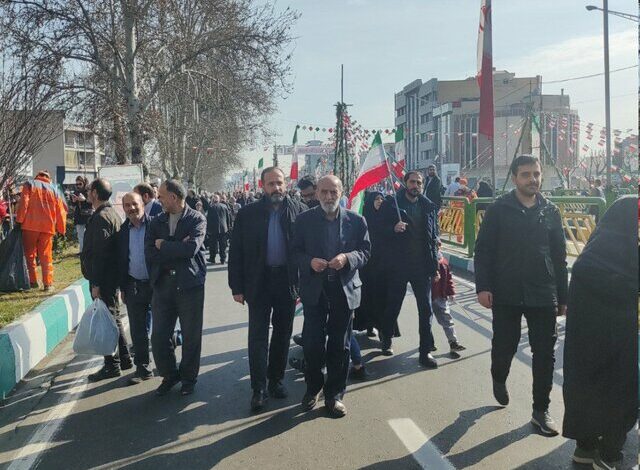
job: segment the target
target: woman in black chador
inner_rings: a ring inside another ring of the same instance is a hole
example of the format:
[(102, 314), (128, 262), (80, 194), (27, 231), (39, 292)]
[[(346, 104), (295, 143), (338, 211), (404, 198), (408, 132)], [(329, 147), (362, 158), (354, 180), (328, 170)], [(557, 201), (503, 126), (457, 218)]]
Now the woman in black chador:
[(621, 468), (622, 450), (627, 434), (636, 423), (638, 407), (638, 201), (634, 196), (617, 200), (604, 215), (572, 268), (567, 314), (564, 356), (564, 382), (563, 391), (565, 407), (563, 435), (578, 442), (573, 460), (580, 463), (591, 464), (598, 469)]

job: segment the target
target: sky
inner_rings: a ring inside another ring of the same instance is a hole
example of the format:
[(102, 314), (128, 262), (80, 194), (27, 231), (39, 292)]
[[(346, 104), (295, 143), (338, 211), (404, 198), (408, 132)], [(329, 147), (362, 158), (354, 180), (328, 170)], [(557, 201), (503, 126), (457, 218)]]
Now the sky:
[[(267, 120), (279, 144), (290, 144), (296, 124), (330, 128), (335, 125), (335, 103), (340, 99), (340, 64), (345, 66), (345, 99), (352, 115), (365, 128), (392, 129), (394, 125), (394, 94), (415, 79), (461, 79), (476, 75), (477, 36), (480, 0), (277, 0), (277, 8), (293, 7), (302, 14), (293, 30), (295, 40), (292, 65), (292, 92), (285, 98), (277, 100), (278, 112)], [(493, 0), (493, 64), (496, 69), (510, 71), (519, 76), (542, 75), (543, 82), (600, 73), (604, 70), (602, 11), (586, 11), (585, 4), (601, 5), (603, 0)], [(544, 94), (559, 94), (562, 88), (570, 95), (572, 108), (577, 109), (583, 123), (594, 122), (597, 130), (604, 125), (604, 76), (543, 86)], [(612, 129), (638, 128), (638, 67), (611, 74), (611, 95)], [(638, 34), (637, 23), (610, 15), (610, 70), (638, 65)], [(248, 169), (254, 166), (262, 155), (270, 163), (272, 150), (264, 151), (264, 145), (257, 145), (255, 149), (247, 149), (242, 155)], [(638, 15), (637, 0), (609, 0), (609, 9)], [(300, 131), (299, 143), (316, 138), (324, 141), (329, 134)], [(289, 166), (289, 157), (281, 157), (281, 167)]]

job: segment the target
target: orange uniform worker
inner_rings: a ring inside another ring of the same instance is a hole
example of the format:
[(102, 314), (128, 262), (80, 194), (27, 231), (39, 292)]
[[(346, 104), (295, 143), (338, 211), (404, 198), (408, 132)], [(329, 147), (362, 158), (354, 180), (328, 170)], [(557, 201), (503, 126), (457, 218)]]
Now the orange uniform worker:
[(45, 171), (40, 171), (32, 181), (27, 182), (23, 185), (16, 215), (16, 222), (22, 227), (23, 240), (31, 287), (38, 288), (38, 278), (36, 268), (36, 252), (40, 262), (42, 271), (44, 290), (51, 290), (53, 282), (53, 261), (52, 257), (53, 237), (56, 232), (64, 235), (66, 230), (66, 222), (67, 208), (64, 197), (52, 183), (49, 174)]

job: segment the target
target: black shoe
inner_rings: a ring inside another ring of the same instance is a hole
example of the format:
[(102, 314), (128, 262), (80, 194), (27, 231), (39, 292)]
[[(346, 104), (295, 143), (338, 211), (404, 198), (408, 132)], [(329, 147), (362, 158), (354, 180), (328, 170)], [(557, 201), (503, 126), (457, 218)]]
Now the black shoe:
[(181, 391), (180, 392), (182, 396), (185, 396), (193, 394), (195, 390), (195, 383), (189, 382), (183, 382), (181, 387)]
[(373, 328), (368, 328), (367, 331), (366, 336), (371, 338), (376, 336), (376, 333)]
[(339, 418), (346, 416), (347, 410), (344, 404), (339, 400), (335, 400), (331, 401), (325, 401), (325, 405), (329, 413), (332, 417)]
[(557, 436), (559, 433), (556, 424), (550, 416), (548, 411), (541, 411), (533, 410), (532, 416), (531, 423), (537, 427), (540, 431), (543, 434), (550, 437)]
[(180, 382), (179, 376), (174, 376), (172, 377), (167, 377), (163, 378), (162, 382), (155, 392), (157, 396), (163, 396), (169, 393), (169, 392), (176, 384)]
[(617, 470), (623, 468), (623, 460), (612, 461), (606, 460), (601, 456), (599, 455), (592, 461), (592, 468), (596, 470)]
[(385, 356), (392, 356), (394, 353), (392, 347), (392, 342), (391, 340), (381, 336), (381, 346), (382, 354)]
[(458, 352), (466, 350), (466, 347), (465, 347), (458, 342), (456, 341), (452, 341), (448, 344), (450, 344), (450, 350)]
[(128, 370), (133, 368), (133, 362), (130, 356), (126, 356), (120, 359), (120, 369), (123, 370)]
[(288, 392), (286, 388), (282, 384), (280, 381), (273, 383), (269, 383), (268, 390), (269, 396), (278, 399), (284, 399), (288, 397)]
[(121, 370), (119, 367), (115, 367), (110, 365), (104, 365), (100, 370), (94, 373), (89, 375), (88, 378), (89, 382), (96, 382), (107, 379), (111, 378), (115, 378), (121, 376)]
[(313, 409), (316, 405), (318, 400), (318, 394), (311, 394), (305, 393), (302, 400), (301, 404), (303, 408), (304, 411), (309, 411)]
[(358, 380), (362, 381), (367, 380), (368, 376), (368, 374), (364, 365), (363, 365), (359, 368), (352, 367), (350, 371), (350, 377), (354, 380)]
[(429, 353), (428, 354), (420, 356), (419, 361), (420, 365), (426, 368), (433, 369), (437, 368), (438, 364), (435, 358)]
[(299, 358), (291, 357), (293, 358), (289, 358), (289, 363), (291, 367), (299, 371), (304, 373), (305, 372), (306, 364), (304, 358)]
[(302, 347), (303, 346), (302, 339), (302, 334), (298, 333), (300, 334), (294, 334), (292, 338), (295, 344)]
[(251, 400), (251, 407), (252, 411), (256, 412), (261, 411), (264, 407), (268, 398), (268, 396), (266, 392), (262, 390), (254, 390)]
[(505, 383), (500, 383), (493, 379), (493, 395), (500, 405), (505, 406), (509, 405), (509, 394)]
[(136, 371), (133, 377), (129, 378), (129, 385), (136, 385), (148, 380), (153, 377), (153, 372), (144, 366), (139, 366)]
[(430, 352), (436, 352), (438, 349), (435, 345), (430, 348)]

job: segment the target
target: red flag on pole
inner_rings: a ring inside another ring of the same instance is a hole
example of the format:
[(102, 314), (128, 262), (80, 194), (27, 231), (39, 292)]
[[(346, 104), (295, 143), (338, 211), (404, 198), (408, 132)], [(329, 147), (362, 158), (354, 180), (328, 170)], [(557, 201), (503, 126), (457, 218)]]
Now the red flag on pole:
[(292, 163), (290, 171), (290, 181), (298, 180), (298, 169), (297, 146), (297, 127), (296, 127), (293, 138), (293, 150)]
[(494, 114), (493, 79), (492, 52), (492, 32), (491, 9), (491, 0), (481, 0), (481, 4), (480, 21), (478, 35), (477, 64), (478, 68), (477, 79), (480, 90), (480, 107), (478, 132), (479, 134), (479, 145), (478, 152), (484, 152), (488, 146), (491, 150), (491, 157), (493, 158)]

